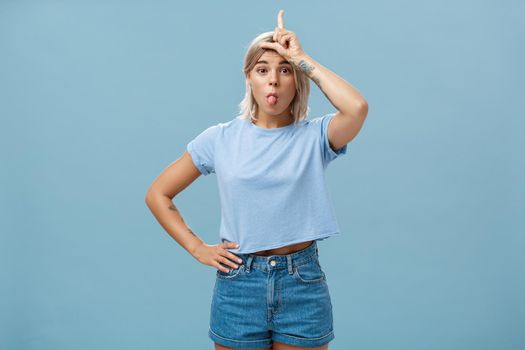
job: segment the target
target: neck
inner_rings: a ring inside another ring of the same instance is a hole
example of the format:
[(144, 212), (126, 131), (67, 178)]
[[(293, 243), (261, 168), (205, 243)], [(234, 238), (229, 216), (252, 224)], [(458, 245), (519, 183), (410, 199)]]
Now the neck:
[(251, 121), (256, 125), (265, 128), (277, 128), (286, 126), (291, 124), (295, 121), (291, 114), (285, 112), (280, 115), (274, 116), (263, 113), (258, 113), (257, 121)]

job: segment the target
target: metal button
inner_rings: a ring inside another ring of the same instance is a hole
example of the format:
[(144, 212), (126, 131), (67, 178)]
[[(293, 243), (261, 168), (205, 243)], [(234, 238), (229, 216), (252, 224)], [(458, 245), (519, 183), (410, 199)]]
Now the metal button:
[(276, 263), (273, 259), (270, 263), (271, 266), (275, 266), (276, 264)]

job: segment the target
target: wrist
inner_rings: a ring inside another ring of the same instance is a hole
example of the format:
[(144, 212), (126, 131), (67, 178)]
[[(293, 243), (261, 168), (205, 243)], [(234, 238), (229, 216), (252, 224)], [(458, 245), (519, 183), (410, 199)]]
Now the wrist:
[(298, 56), (299, 62), (302, 60), (309, 61), (311, 60), (311, 58), (308, 54), (304, 53)]
[(303, 53), (301, 54), (296, 56), (291, 60), (294, 65), (299, 68), (300, 68), (300, 64), (303, 62), (308, 62), (311, 60), (310, 56), (305, 53)]
[(199, 240), (190, 246), (188, 250), (191, 255), (195, 258), (197, 258), (196, 254), (197, 254), (198, 249), (203, 245), (205, 244), (205, 242), (200, 240)]
[(297, 56), (297, 57), (294, 61), (294, 63), (298, 70), (299, 70), (308, 76), (308, 77), (313, 79), (313, 73), (312, 73), (316, 67), (315, 62), (310, 56), (306, 54), (304, 54)]

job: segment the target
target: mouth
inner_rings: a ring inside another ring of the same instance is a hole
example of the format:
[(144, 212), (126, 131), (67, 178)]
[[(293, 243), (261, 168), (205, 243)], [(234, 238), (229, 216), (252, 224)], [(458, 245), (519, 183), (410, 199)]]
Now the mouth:
[(273, 105), (277, 104), (278, 100), (278, 95), (275, 93), (270, 93), (266, 95), (266, 100), (268, 104)]

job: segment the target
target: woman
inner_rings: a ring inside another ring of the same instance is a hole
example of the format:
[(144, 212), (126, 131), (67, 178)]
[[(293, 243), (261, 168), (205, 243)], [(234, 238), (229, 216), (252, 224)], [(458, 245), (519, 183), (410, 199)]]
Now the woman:
[[(327, 349), (329, 341), (334, 338), (331, 302), (325, 275), (318, 260), (317, 241), (340, 233), (324, 182), (324, 171), (329, 162), (346, 152), (346, 145), (358, 134), (368, 112), (367, 102), (350, 84), (318, 63), (304, 52), (295, 33), (285, 30), (282, 9), (278, 15), (278, 25), (273, 32), (262, 33), (252, 41), (245, 58), (246, 95), (241, 104), (241, 114), (232, 120), (209, 127), (190, 142), (182, 156), (165, 170), (151, 186), (146, 197), (147, 204), (163, 228), (199, 262), (217, 268), (215, 285), (211, 307), (209, 336), (215, 343), (215, 349), (241, 348), (306, 349)], [(172, 198), (194, 181), (199, 175), (217, 174), (221, 204), (220, 244), (208, 245), (192, 232), (172, 202)], [(308, 112), (309, 78), (314, 81), (338, 111), (309, 121), (305, 118)]]

